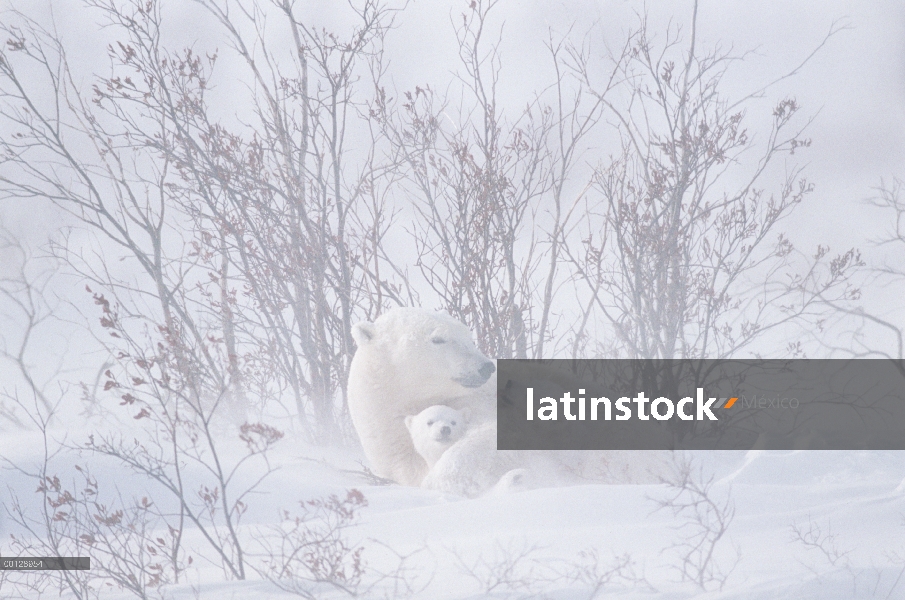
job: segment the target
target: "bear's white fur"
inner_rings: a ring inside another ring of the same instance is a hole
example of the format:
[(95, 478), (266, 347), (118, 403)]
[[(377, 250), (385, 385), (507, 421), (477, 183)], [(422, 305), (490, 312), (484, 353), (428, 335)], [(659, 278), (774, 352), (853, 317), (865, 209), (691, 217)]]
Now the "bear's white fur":
[[(524, 469), (519, 469), (508, 480), (506, 476), (519, 464), (517, 452), (497, 450), (497, 439), (496, 422), (491, 420), (468, 424), (464, 414), (447, 406), (432, 406), (406, 420), (414, 446), (431, 467), (422, 484), (424, 488), (471, 497), (479, 496), (501, 485), (507, 488), (516, 488), (523, 478)], [(437, 427), (443, 428), (445, 423), (456, 423), (457, 440), (449, 442), (449, 434), (440, 440), (436, 438)]]
[[(466, 414), (446, 406), (433, 406), (405, 420), (414, 446), (431, 468), (421, 484), (425, 488), (474, 498), (486, 494), (509, 493), (547, 486), (568, 485), (590, 481), (616, 483), (658, 483), (664, 472), (668, 472), (667, 456), (660, 452), (544, 451), (497, 450), (497, 423), (492, 419), (471, 423)], [(456, 430), (439, 437), (436, 430), (455, 422)]]
[(406, 485), (419, 486), (428, 471), (428, 465), (415, 449), (405, 422), (407, 416), (416, 415), (432, 405), (445, 405), (455, 409), (467, 409), (475, 422), (493, 419), (496, 393), (495, 365), (475, 347), (470, 330), (463, 324), (446, 314), (415, 308), (396, 308), (385, 313), (372, 323), (360, 323), (353, 327), (352, 334), (358, 346), (350, 367), (348, 390), (349, 411), (366, 456), (376, 474)]
[(417, 415), (407, 416), (405, 422), (410, 434), (415, 449), (425, 460), (429, 468), (434, 466), (445, 451), (462, 438), (466, 430), (466, 420), (464, 415), (459, 411), (444, 405), (434, 405), (426, 409)]

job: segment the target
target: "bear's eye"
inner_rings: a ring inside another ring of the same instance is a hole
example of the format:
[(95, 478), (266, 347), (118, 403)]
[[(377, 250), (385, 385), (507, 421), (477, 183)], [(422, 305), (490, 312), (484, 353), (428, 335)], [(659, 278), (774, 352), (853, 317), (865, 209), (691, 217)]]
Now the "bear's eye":
[(434, 422), (433, 420), (429, 420), (427, 423), (427, 426), (432, 426)]
[(439, 337), (433, 337), (430, 341), (434, 344), (445, 344), (446, 342), (445, 338)]
[(456, 421), (452, 421), (451, 424), (453, 426), (455, 426), (456, 425)]

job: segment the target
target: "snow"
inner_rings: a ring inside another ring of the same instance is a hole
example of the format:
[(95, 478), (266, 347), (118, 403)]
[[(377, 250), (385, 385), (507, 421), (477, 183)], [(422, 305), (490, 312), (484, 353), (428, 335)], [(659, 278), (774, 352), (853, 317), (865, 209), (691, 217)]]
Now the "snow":
[[(362, 546), (368, 582), (375, 572), (392, 573), (404, 555), (405, 577), (381, 579), (359, 597), (452, 599), (485, 598), (740, 598), (752, 599), (791, 598), (831, 600), (847, 598), (905, 598), (905, 455), (892, 451), (793, 451), (697, 452), (692, 459), (715, 479), (709, 494), (718, 503), (730, 496), (736, 511), (726, 536), (715, 546), (716, 564), (725, 571), (738, 561), (721, 588), (712, 580), (701, 587), (680, 577), (680, 544), (694, 532), (685, 515), (676, 516), (668, 509), (657, 510), (657, 502), (671, 493), (665, 484), (592, 484), (541, 488), (471, 500), (416, 488), (370, 484), (362, 474), (355, 450), (317, 448), (284, 438), (270, 459), (278, 468), (250, 498), (240, 531), (250, 553), (249, 565), (262, 564), (255, 540), (280, 525), (280, 509), (297, 510), (299, 501), (335, 495), (342, 498), (350, 488), (361, 490), (368, 503), (345, 534), (353, 546)], [(195, 559), (180, 582), (155, 591), (171, 599), (288, 598), (297, 596), (282, 590), (250, 568), (247, 581), (228, 581), (196, 530), (188, 530), (185, 537)], [(51, 464), (63, 475), (74, 464), (90, 465), (99, 476), (102, 493), (116, 487), (124, 498), (148, 495), (167, 504), (161, 489), (127, 472), (113, 461), (68, 450), (59, 454)], [(41, 436), (17, 434), (0, 439), (0, 455), (27, 470), (39, 466), (43, 456)], [(11, 469), (3, 469), (0, 499), (9, 511), (13, 493), (32, 510), (39, 509), (34, 481)], [(0, 524), (0, 554), (9, 556), (9, 534), (19, 531), (7, 513)], [(593, 595), (593, 566), (601, 575), (621, 561), (622, 568)], [(821, 532), (822, 548), (793, 539), (793, 524), (801, 531)], [(327, 583), (314, 588), (318, 598), (349, 597)], [(128, 598), (126, 591), (112, 589), (100, 594), (104, 598)], [(403, 579), (410, 592), (398, 587)]]

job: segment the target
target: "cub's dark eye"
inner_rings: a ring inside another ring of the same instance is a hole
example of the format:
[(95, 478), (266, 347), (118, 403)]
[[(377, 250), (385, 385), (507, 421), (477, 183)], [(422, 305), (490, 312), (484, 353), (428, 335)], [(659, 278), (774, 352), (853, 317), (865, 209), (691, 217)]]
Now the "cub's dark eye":
[(427, 426), (429, 426), (433, 425), (434, 421), (433, 420), (429, 420), (427, 423)]
[(430, 341), (434, 344), (445, 344), (446, 342), (445, 338), (439, 337), (433, 337)]
[(455, 426), (456, 425), (456, 421), (452, 421), (451, 424), (453, 426)]

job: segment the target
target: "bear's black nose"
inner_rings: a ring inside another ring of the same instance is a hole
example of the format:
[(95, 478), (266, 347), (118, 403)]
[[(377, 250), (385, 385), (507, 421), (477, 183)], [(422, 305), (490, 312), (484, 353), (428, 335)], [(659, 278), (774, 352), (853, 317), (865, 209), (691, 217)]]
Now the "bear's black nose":
[(485, 378), (485, 380), (491, 376), (495, 371), (495, 366), (492, 362), (488, 361), (481, 366), (479, 370), (480, 375)]
[(451, 428), (448, 426), (443, 426), (441, 429), (441, 433), (443, 437), (447, 437), (449, 436), (451, 432)]

